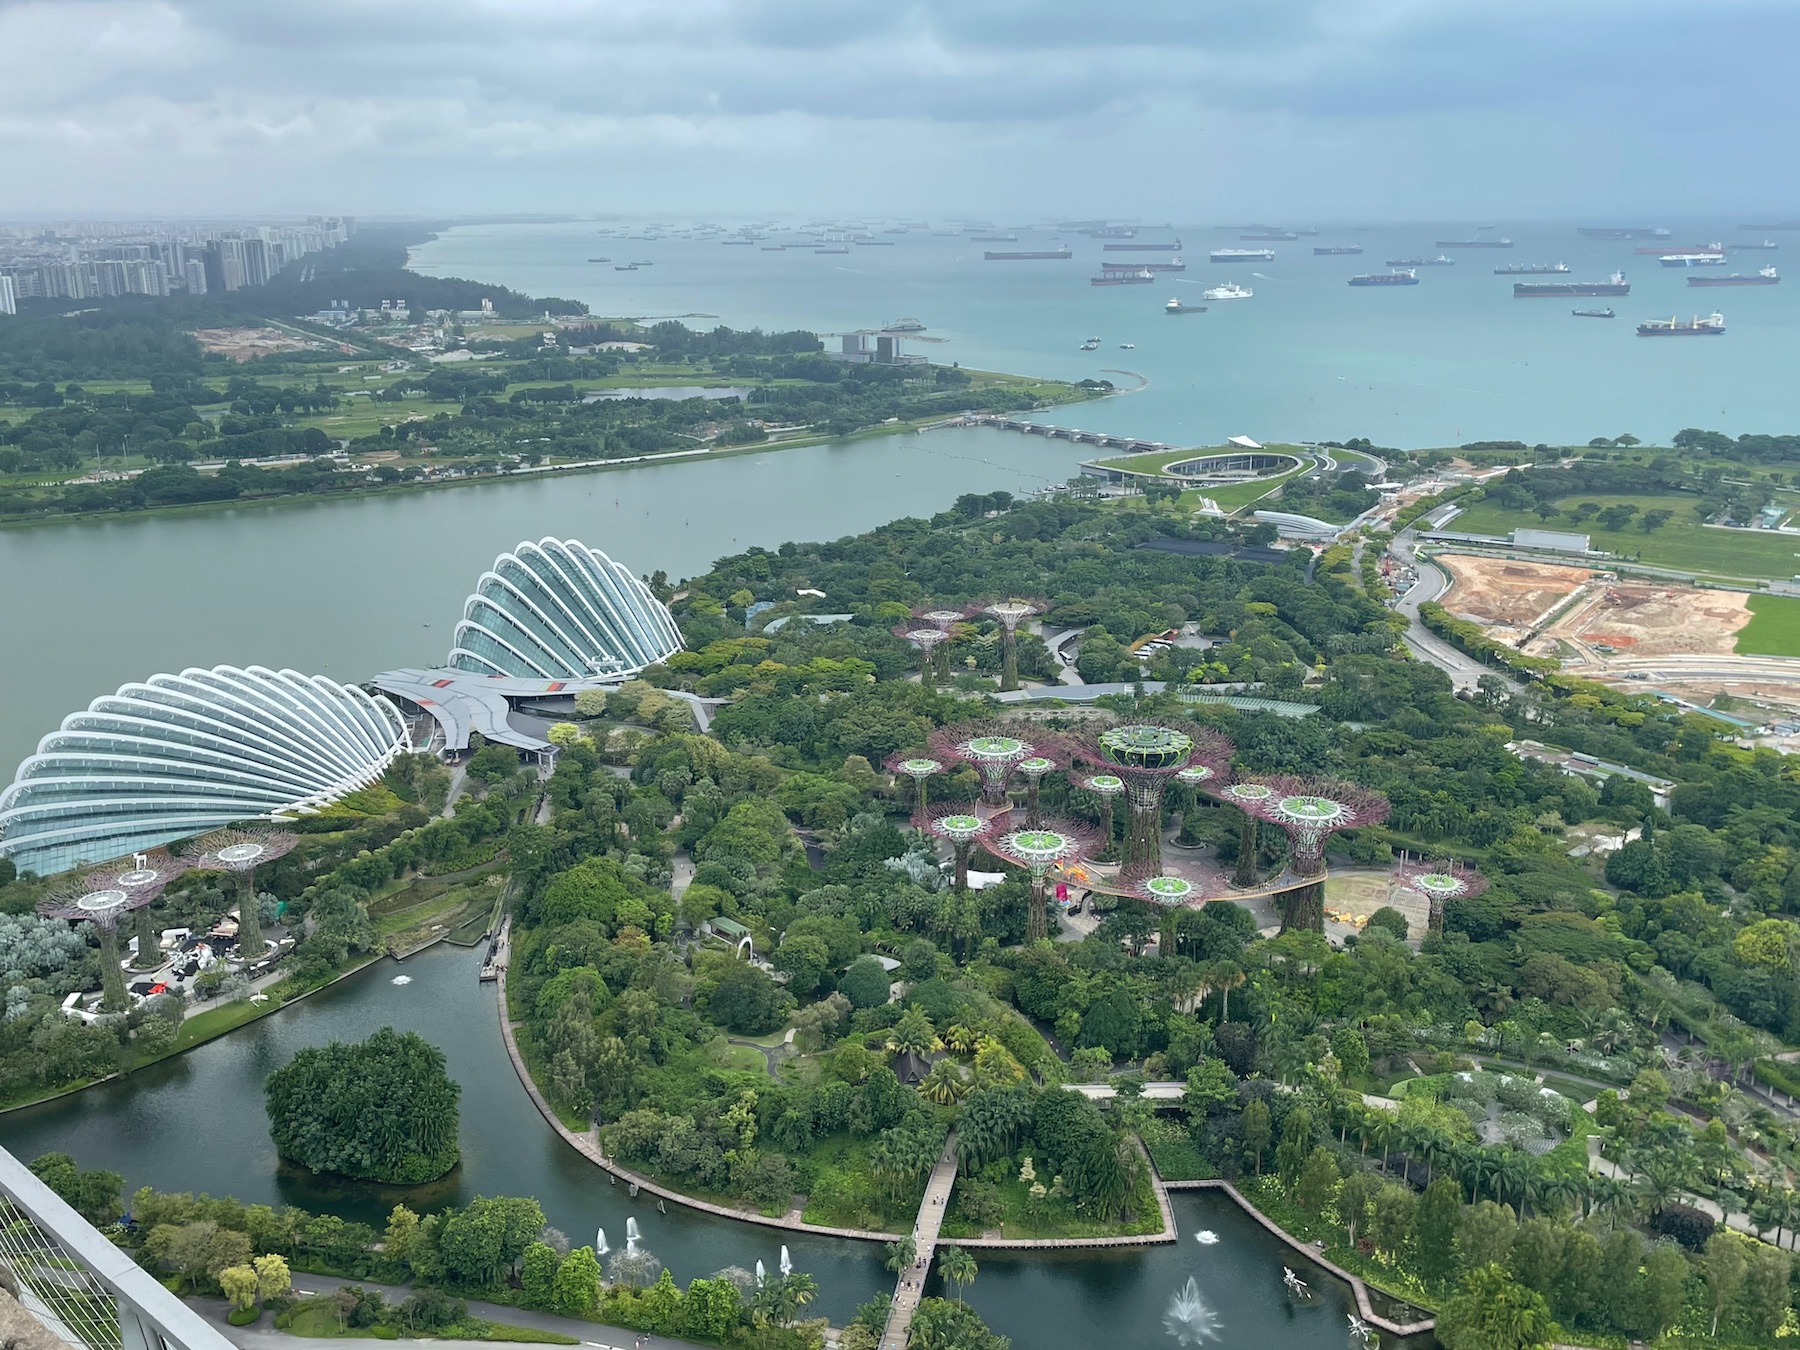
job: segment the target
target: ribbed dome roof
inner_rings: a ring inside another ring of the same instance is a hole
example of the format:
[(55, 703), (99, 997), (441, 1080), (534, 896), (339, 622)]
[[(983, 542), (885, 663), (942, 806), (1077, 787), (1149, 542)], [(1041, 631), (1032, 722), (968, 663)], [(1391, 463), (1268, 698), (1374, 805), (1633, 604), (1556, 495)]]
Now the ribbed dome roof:
[(551, 680), (582, 680), (601, 675), (628, 675), (666, 658), (682, 648), (682, 639), (671, 613), (640, 580), (605, 554), (580, 543), (546, 538), (500, 555), (466, 602), (448, 664), (453, 668), (476, 673)]
[(72, 714), (20, 765), (13, 784), (0, 793), (0, 851), (21, 869), (47, 874), (144, 850), (238, 821), (309, 811), (376, 781), (395, 756), (411, 749), (406, 721), (389, 700), (316, 676), (257, 667), (222, 666), (158, 675), (97, 699), (85, 711)]

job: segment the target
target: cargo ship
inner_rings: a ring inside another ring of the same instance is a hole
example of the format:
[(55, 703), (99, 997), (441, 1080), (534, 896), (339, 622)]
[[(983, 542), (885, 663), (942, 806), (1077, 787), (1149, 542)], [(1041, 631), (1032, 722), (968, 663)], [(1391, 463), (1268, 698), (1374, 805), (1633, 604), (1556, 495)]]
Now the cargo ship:
[(1289, 242), (1298, 240), (1299, 236), (1296, 232), (1273, 230), (1263, 230), (1243, 233), (1239, 237), (1241, 241), (1254, 242)]
[(1800, 221), (1778, 221), (1763, 223), (1739, 223), (1736, 228), (1751, 232), (1792, 231), (1800, 230)]
[(1557, 263), (1553, 264), (1511, 264), (1493, 269), (1495, 275), (1555, 275), (1568, 274), (1571, 270), (1567, 264)]
[(1273, 261), (1277, 255), (1270, 249), (1256, 249), (1222, 248), (1212, 250), (1209, 256), (1212, 263), (1225, 263), (1267, 261)]
[(1659, 258), (1660, 265), (1667, 268), (1683, 268), (1717, 266), (1723, 266), (1727, 263), (1723, 252), (1680, 252), (1663, 255)]
[(1072, 251), (1065, 246), (1055, 250), (1007, 251), (984, 251), (984, 260), (1067, 260), (1072, 258)]
[(1205, 312), (1207, 307), (1204, 305), (1192, 306), (1184, 304), (1180, 297), (1169, 299), (1164, 308), (1164, 313), (1172, 315)]
[(1184, 246), (1179, 238), (1171, 242), (1108, 242), (1103, 244), (1103, 252), (1180, 252)]
[(1577, 317), (1602, 318), (1609, 319), (1616, 317), (1615, 312), (1610, 306), (1603, 308), (1575, 309), (1571, 311), (1572, 316)]
[(1719, 335), (1725, 332), (1725, 324), (1722, 314), (1716, 311), (1709, 316), (1693, 318), (1685, 322), (1673, 316), (1668, 320), (1652, 320), (1640, 323), (1637, 328), (1638, 336), (1664, 336)]
[(1134, 269), (1156, 272), (1184, 272), (1188, 269), (1185, 261), (1178, 255), (1166, 260), (1134, 260), (1127, 265)]
[(1107, 286), (1152, 283), (1156, 275), (1147, 269), (1120, 267), (1104, 269), (1101, 274), (1090, 278), (1090, 286)]
[(1018, 236), (1012, 232), (1003, 234), (977, 234), (968, 236), (971, 242), (1018, 242)]
[(1733, 243), (1728, 246), (1731, 250), (1746, 250), (1771, 251), (1779, 249), (1780, 245), (1774, 240), (1766, 238), (1759, 242), (1741, 242)]
[(1479, 238), (1456, 240), (1437, 240), (1433, 246), (1440, 248), (1513, 248), (1513, 240), (1509, 237), (1498, 237), (1494, 238)]
[(1642, 227), (1578, 227), (1578, 234), (1585, 238), (1611, 240), (1653, 239), (1670, 237), (1670, 231), (1662, 228)]
[(1775, 267), (1769, 265), (1752, 274), (1731, 273), (1727, 275), (1693, 276), (1687, 277), (1687, 286), (1692, 287), (1759, 286), (1769, 286), (1779, 284), (1780, 278)]
[(1316, 246), (1311, 250), (1315, 256), (1353, 256), (1362, 254), (1364, 250), (1361, 245), (1352, 245), (1348, 246)]
[(1410, 286), (1419, 284), (1417, 274), (1410, 269), (1402, 269), (1383, 274), (1364, 274), (1351, 277), (1347, 283), (1354, 287), (1395, 286)]
[(1624, 296), (1630, 293), (1630, 285), (1621, 272), (1613, 272), (1607, 281), (1570, 281), (1514, 282), (1513, 289), (1514, 298), (1552, 298), (1578, 296)]
[(1240, 286), (1235, 283), (1228, 282), (1218, 287), (1210, 288), (1202, 292), (1203, 299), (1219, 301), (1251, 298), (1254, 293), (1252, 289)]
[(814, 249), (815, 254), (834, 254), (841, 255), (850, 253), (847, 245), (835, 245), (837, 246), (819, 247)]
[(1386, 261), (1386, 266), (1400, 268), (1413, 268), (1425, 266), (1455, 266), (1455, 260), (1445, 255), (1441, 254), (1431, 258), (1391, 259)]
[(1659, 245), (1641, 246), (1634, 250), (1641, 256), (1659, 256), (1675, 254), (1722, 254), (1724, 250), (1724, 243), (1717, 241), (1686, 246), (1676, 246), (1665, 243)]
[(881, 239), (866, 237), (853, 238), (851, 242), (858, 246), (882, 246), (893, 247), (895, 242), (891, 239)]

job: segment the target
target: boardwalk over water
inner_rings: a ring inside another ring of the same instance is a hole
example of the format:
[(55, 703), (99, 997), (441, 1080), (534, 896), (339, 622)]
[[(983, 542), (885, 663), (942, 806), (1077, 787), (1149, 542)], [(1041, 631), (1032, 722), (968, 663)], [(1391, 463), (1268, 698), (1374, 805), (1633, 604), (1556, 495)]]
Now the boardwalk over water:
[(953, 1130), (929, 1177), (912, 1234), (915, 1251), (914, 1261), (900, 1271), (895, 1292), (880, 1345), (882, 1350), (904, 1350), (913, 1318), (923, 1294), (923, 1285), (933, 1260), (942, 1224), (958, 1169)]
[(1174, 452), (1180, 448), (1158, 441), (1108, 433), (1094, 432), (1062, 427), (996, 414), (971, 413), (938, 425), (949, 425), (992, 428), (1122, 450), (1129, 454)]

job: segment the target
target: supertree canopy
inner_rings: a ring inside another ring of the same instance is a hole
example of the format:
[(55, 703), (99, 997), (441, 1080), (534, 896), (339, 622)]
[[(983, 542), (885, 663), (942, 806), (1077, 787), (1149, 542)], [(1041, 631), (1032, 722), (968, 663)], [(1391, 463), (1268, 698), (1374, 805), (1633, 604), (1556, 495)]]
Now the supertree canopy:
[(957, 893), (967, 891), (968, 865), (971, 848), (975, 842), (992, 832), (992, 820), (983, 818), (967, 805), (948, 805), (938, 807), (920, 817), (917, 823), (929, 834), (946, 839), (952, 844), (955, 862), (954, 885)]
[(1030, 942), (1048, 937), (1047, 906), (1045, 893), (1046, 879), (1051, 867), (1069, 864), (1091, 856), (1097, 839), (1091, 827), (1076, 820), (1052, 818), (1039, 827), (991, 833), (980, 837), (979, 842), (991, 854), (1026, 870), (1031, 877), (1031, 895), (1027, 937)]
[(906, 626), (915, 633), (922, 625), (928, 625), (942, 634), (942, 640), (927, 650), (938, 678), (947, 680), (949, 673), (949, 642), (956, 624), (967, 620), (971, 613), (970, 609), (941, 607), (931, 608), (919, 607), (912, 611), (912, 623)]
[(1101, 843), (1099, 852), (1104, 853), (1111, 849), (1113, 841), (1113, 799), (1125, 791), (1125, 781), (1116, 774), (1100, 773), (1087, 776), (1079, 780), (1077, 785), (1099, 798), (1101, 817), (1100, 829)]
[(1200, 898), (1198, 888), (1185, 878), (1172, 875), (1153, 875), (1140, 880), (1134, 889), (1139, 897), (1162, 909), (1159, 940), (1159, 955), (1165, 958), (1174, 955), (1176, 919), (1180, 911)]
[(1215, 731), (1178, 720), (1121, 724), (1086, 733), (1079, 743), (1078, 757), (1123, 781), (1131, 814), (1123, 855), (1124, 874), (1139, 878), (1161, 872), (1162, 797), (1168, 780), (1185, 773), (1193, 781), (1208, 781), (1222, 777), (1235, 749), (1229, 740)]
[(984, 606), (983, 611), (1000, 622), (1002, 630), (1002, 675), (1000, 687), (1002, 691), (1019, 689), (1016, 634), (1019, 624), (1032, 615), (1042, 612), (1045, 606), (1038, 601), (1016, 598), (1007, 598)]
[(236, 873), (239, 879), (239, 925), (238, 948), (240, 958), (249, 959), (261, 954), (265, 946), (257, 913), (254, 873), (259, 866), (284, 856), (299, 844), (299, 837), (292, 833), (270, 829), (237, 828), (217, 831), (196, 841), (189, 859), (198, 870)]
[(967, 763), (976, 769), (982, 779), (984, 800), (995, 806), (1005, 803), (1007, 786), (1014, 769), (1023, 761), (1038, 756), (1040, 745), (1054, 745), (1056, 740), (1030, 725), (1005, 722), (970, 721), (939, 728), (930, 735), (929, 743), (932, 756), (941, 760)]
[[(1324, 870), (1323, 855), (1326, 842), (1337, 831), (1378, 823), (1388, 817), (1389, 803), (1383, 795), (1349, 782), (1331, 779), (1279, 777), (1236, 783), (1219, 794), (1254, 816), (1285, 831), (1290, 841), (1290, 871), (1301, 877), (1315, 877)], [(1323, 881), (1312, 881), (1284, 892), (1283, 931), (1300, 927), (1323, 930)]]
[(135, 908), (138, 948), (135, 963), (141, 969), (153, 969), (160, 961), (160, 951), (150, 905), (170, 883), (190, 867), (187, 861), (161, 852), (152, 854), (137, 854), (128, 862), (111, 864), (89, 874), (90, 882), (101, 887), (124, 891), (135, 900), (141, 896), (144, 903)]
[(936, 672), (932, 654), (935, 648), (948, 639), (948, 634), (940, 628), (909, 623), (895, 626), (891, 631), (897, 636), (919, 648), (921, 655), (921, 681), (927, 685), (931, 683)]
[(1044, 776), (1066, 766), (1067, 755), (1043, 753), (1047, 748), (1060, 750), (1060, 746), (1054, 747), (1038, 746), (1039, 752), (1019, 762), (1014, 770), (1027, 780), (1027, 825), (1036, 826), (1041, 822), (1040, 783)]
[(890, 756), (884, 762), (884, 767), (891, 773), (912, 778), (916, 785), (915, 814), (922, 817), (926, 809), (927, 779), (943, 771), (945, 765), (941, 760), (911, 752), (901, 752)]
[(88, 873), (68, 876), (38, 907), (40, 914), (48, 917), (92, 923), (98, 935), (101, 955), (102, 993), (101, 1009), (105, 1012), (123, 1012), (127, 1005), (127, 994), (121, 962), (117, 933), (118, 926), (125, 916), (150, 904), (155, 892), (144, 889), (135, 894), (109, 883), (110, 877)]
[(1400, 885), (1424, 895), (1429, 903), (1428, 929), (1432, 932), (1442, 932), (1446, 905), (1453, 901), (1470, 899), (1480, 895), (1488, 888), (1489, 880), (1482, 874), (1455, 861), (1428, 862), (1414, 860), (1400, 862), (1394, 869), (1394, 879)]

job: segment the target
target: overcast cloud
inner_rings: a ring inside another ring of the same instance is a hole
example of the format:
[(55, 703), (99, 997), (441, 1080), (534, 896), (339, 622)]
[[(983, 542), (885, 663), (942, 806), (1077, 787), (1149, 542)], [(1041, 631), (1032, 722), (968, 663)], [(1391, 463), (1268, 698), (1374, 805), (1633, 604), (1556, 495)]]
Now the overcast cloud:
[(1343, 219), (1794, 213), (1800, 3), (1778, 0), (1130, 0), (188, 0), (0, 0), (0, 216), (53, 213), (681, 211), (723, 215), (825, 211)]

